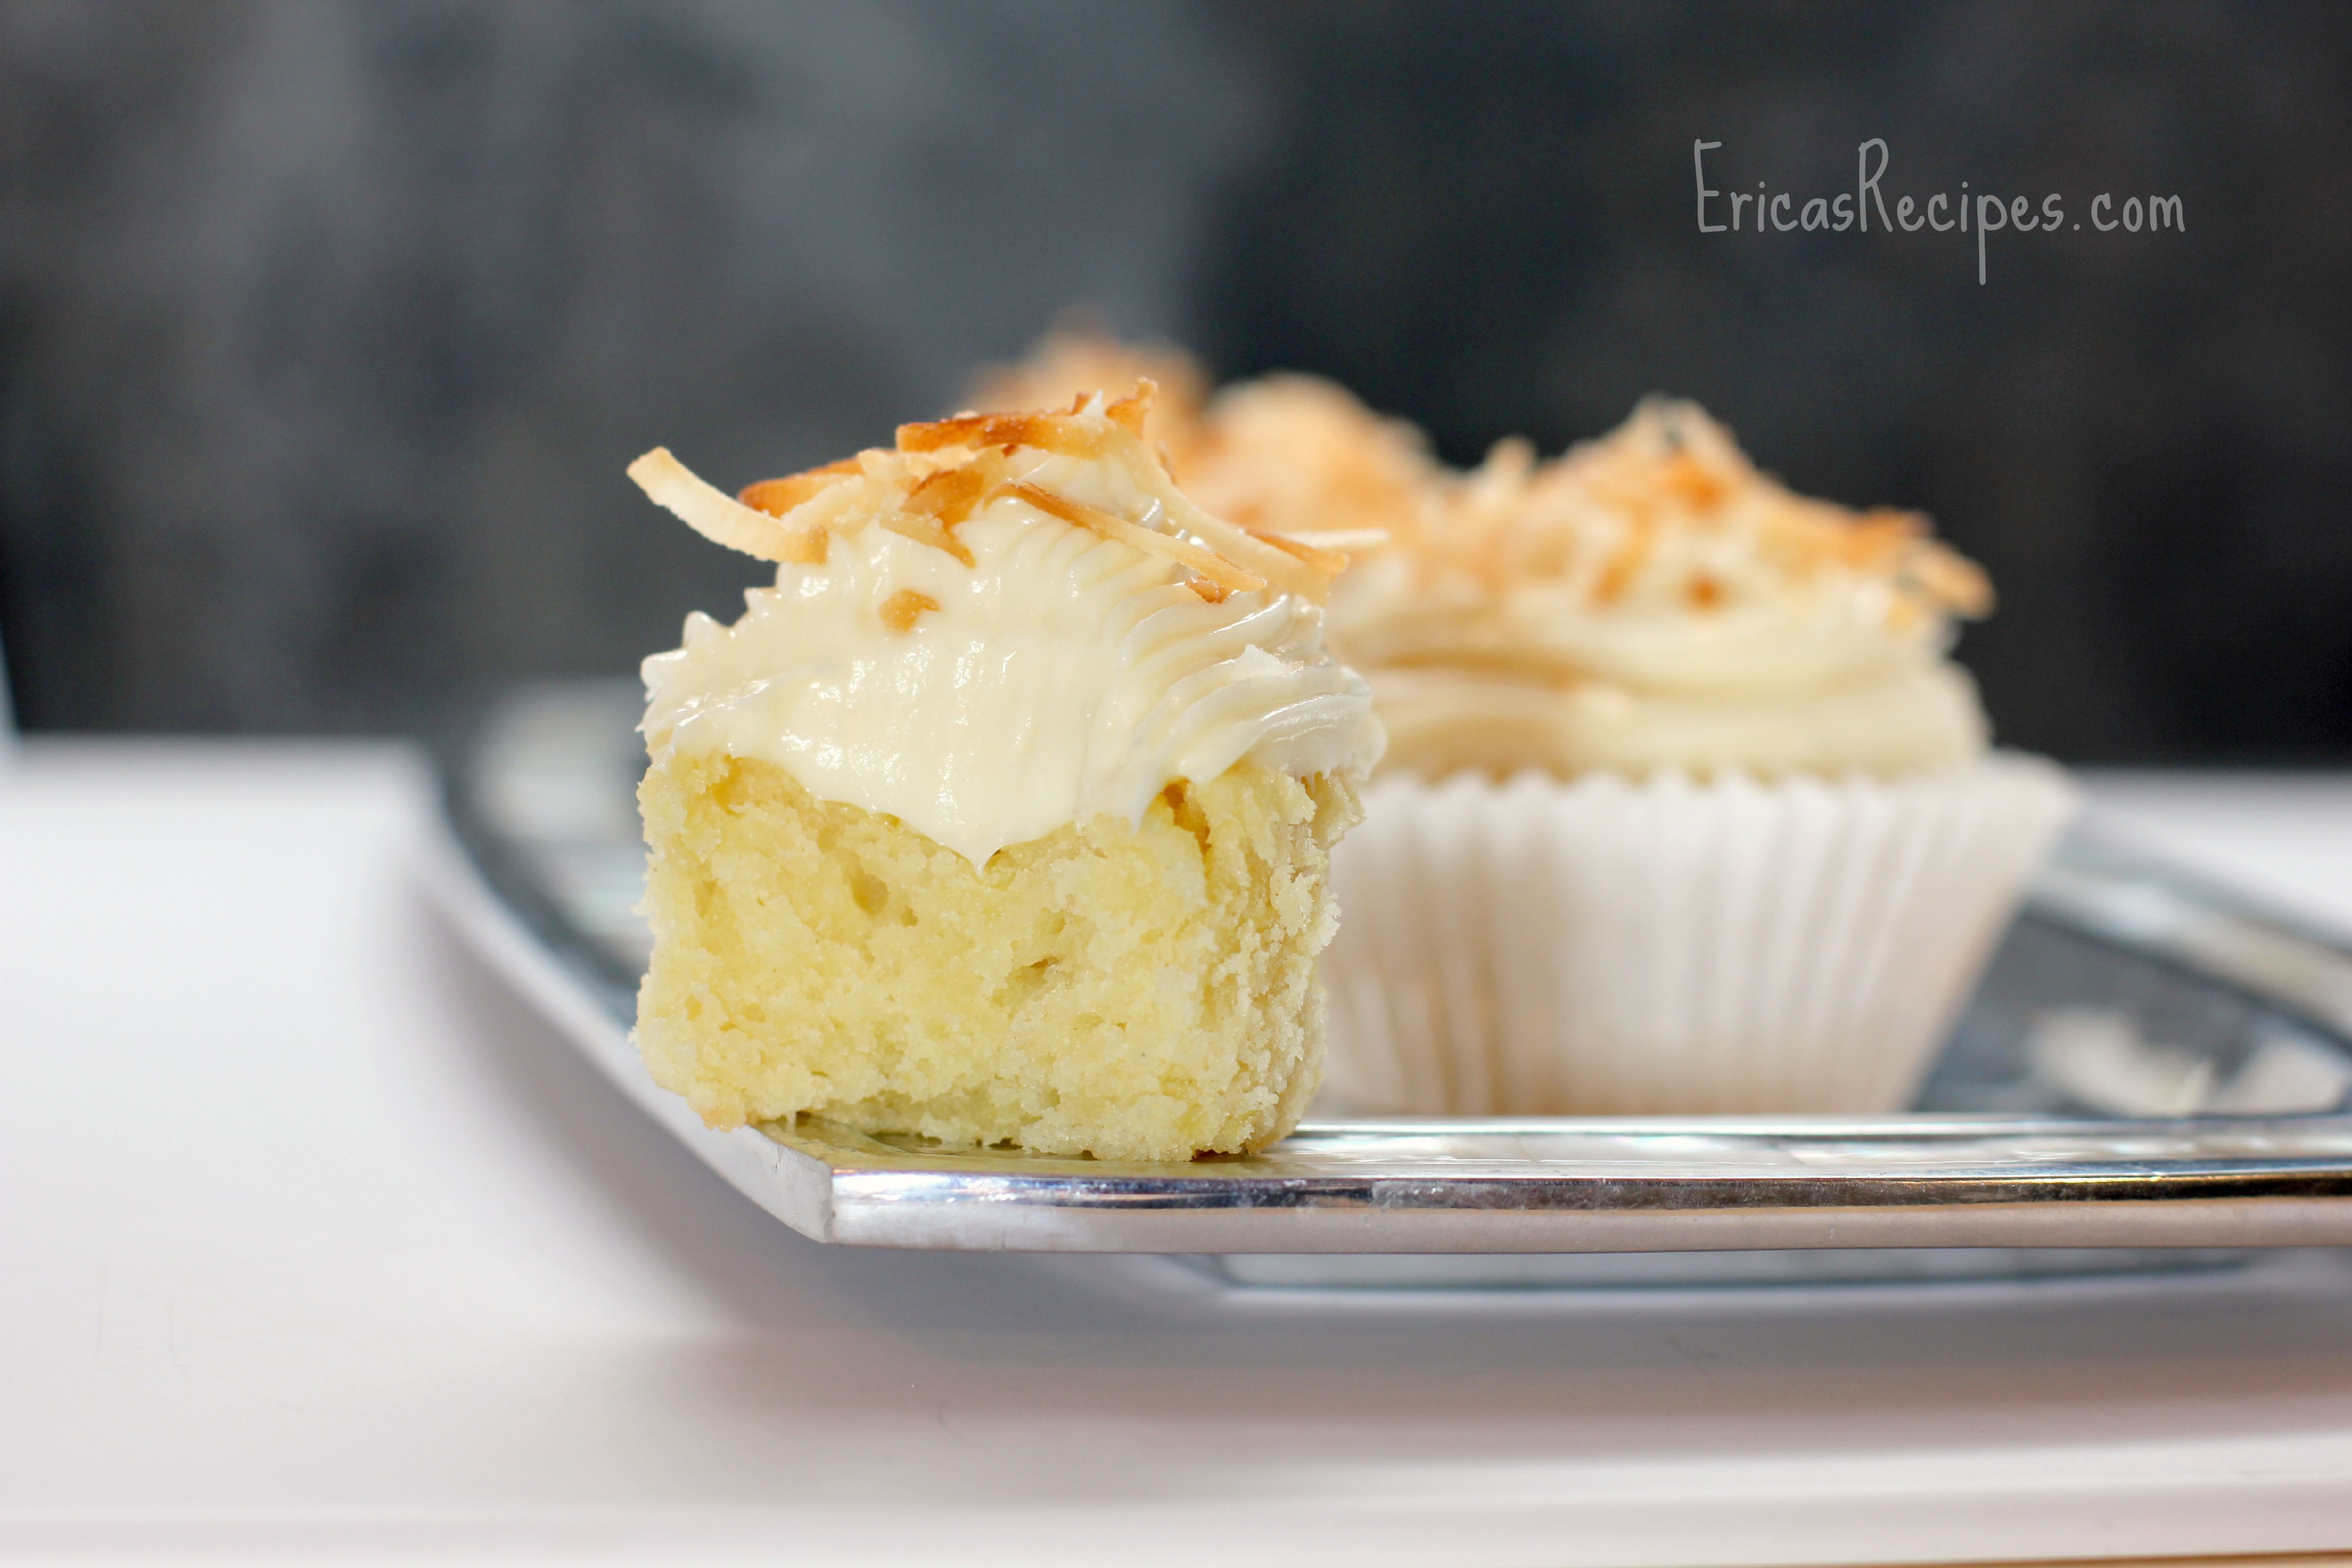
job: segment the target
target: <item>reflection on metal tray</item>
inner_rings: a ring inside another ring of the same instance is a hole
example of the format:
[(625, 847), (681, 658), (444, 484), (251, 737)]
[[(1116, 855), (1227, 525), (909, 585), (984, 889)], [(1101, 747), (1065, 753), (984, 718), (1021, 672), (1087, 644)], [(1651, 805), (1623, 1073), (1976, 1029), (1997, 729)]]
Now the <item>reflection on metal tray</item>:
[[(646, 937), (631, 910), (641, 886), (634, 686), (597, 683), (532, 688), (509, 698), (446, 760), (447, 812), (464, 861), (441, 880), (452, 912), (622, 1086), (738, 1186), (796, 1229), (827, 1241), (882, 1246), (1240, 1255), (1207, 1265), (1234, 1280), (1267, 1284), (1672, 1282), (1705, 1279), (1925, 1278), (2091, 1266), (2210, 1262), (2226, 1252), (2085, 1253), (2084, 1248), (2212, 1249), (2352, 1243), (2352, 950), (2090, 839), (2068, 843), (2001, 946), (1911, 1114), (1876, 1119), (1313, 1120), (1274, 1151), (1172, 1165), (1055, 1159), (870, 1138), (815, 1122), (716, 1134), (646, 1080), (625, 1038)], [(1540, 1260), (1544, 1254), (1653, 1254), (1651, 1260)], [(1511, 1265), (1435, 1259), (1453, 1253), (1518, 1257)], [(1868, 1249), (1872, 1255), (1806, 1259), (1803, 1249)]]

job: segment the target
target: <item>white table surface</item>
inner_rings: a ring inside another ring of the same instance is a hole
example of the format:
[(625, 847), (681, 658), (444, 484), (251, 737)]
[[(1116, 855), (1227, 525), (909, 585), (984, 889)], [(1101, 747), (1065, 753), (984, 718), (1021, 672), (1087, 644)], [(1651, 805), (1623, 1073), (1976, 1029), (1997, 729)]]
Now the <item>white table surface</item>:
[[(1439, 1310), (1158, 1290), (1128, 1261), (831, 1251), (787, 1233), (671, 1143), (487, 974), (420, 900), (410, 870), (431, 818), (422, 771), (394, 748), (47, 742), (26, 748), (0, 790), (0, 1561), (434, 1560), (1506, 1563), (1922, 1561), (2305, 1550), (2352, 1545), (2352, 1272), (2336, 1255), (2288, 1254), (2244, 1274), (2161, 1282), (1671, 1295), (1521, 1294)], [(2352, 778), (2095, 777), (2110, 819), (2182, 857), (2352, 928)]]

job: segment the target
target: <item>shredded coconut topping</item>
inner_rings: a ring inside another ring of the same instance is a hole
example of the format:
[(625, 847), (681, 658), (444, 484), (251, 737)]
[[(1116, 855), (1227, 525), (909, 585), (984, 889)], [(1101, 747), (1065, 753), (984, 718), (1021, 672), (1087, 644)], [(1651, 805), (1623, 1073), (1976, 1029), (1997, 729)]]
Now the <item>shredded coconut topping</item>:
[[(643, 457), (628, 470), (648, 495), (714, 542), (770, 561), (824, 563), (827, 528), (834, 521), (877, 515), (887, 529), (950, 554), (968, 568), (974, 559), (954, 533), (954, 526), (992, 501), (1005, 497), (1182, 565), (1195, 592), (1210, 602), (1270, 586), (1320, 604), (1349, 559), (1344, 552), (1260, 528), (1237, 525), (1202, 509), (1177, 489), (1160, 455), (1143, 439), (1157, 392), (1156, 383), (1143, 377), (1127, 397), (1078, 394), (1070, 412), (975, 413), (898, 427), (894, 449), (870, 449), (851, 459), (750, 485), (732, 501), (695, 477), (661, 447)], [(1025, 449), (1059, 457), (1112, 462), (1124, 471), (1145, 502), (1138, 516), (1123, 517), (1052, 492), (1031, 481), (1011, 460)]]
[(1479, 468), (1462, 479), (1426, 524), (1403, 539), (1425, 578), (1461, 572), (1496, 590), (1542, 582), (1597, 608), (1618, 606), (1710, 612), (1806, 589), (1828, 578), (1880, 585), (1889, 623), (1985, 615), (1991, 606), (1990, 586), (1979, 568), (1930, 538), (1924, 516), (1889, 509), (1854, 510), (1798, 495), (1755, 468), (1725, 429), (1692, 403), (1651, 398), (1618, 430), (1542, 464), (1522, 440), (1500, 443)]

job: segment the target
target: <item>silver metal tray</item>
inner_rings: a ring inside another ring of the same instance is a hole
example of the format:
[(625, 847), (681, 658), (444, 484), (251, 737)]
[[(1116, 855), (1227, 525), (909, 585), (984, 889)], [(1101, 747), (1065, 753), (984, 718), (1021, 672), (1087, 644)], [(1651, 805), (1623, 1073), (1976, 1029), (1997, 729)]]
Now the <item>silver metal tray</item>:
[[(2352, 1243), (2352, 948), (2094, 839), (2070, 840), (2008, 934), (1912, 1113), (1881, 1119), (1735, 1118), (1475, 1121), (1316, 1118), (1266, 1153), (1171, 1165), (1056, 1159), (873, 1138), (814, 1121), (713, 1133), (646, 1078), (625, 1037), (646, 937), (631, 910), (641, 887), (635, 687), (600, 683), (531, 688), (510, 696), (444, 754), (451, 855), (435, 880), (451, 917), (626, 1091), (738, 1187), (796, 1230), (826, 1242), (891, 1247), (1228, 1255), (1212, 1268), (1258, 1283), (1392, 1283), (1419, 1277), (1513, 1282), (1679, 1280), (1678, 1271), (1528, 1265), (1476, 1271), (1366, 1264), (1363, 1255), (1600, 1255), (1851, 1249), (1939, 1249), (1872, 1275), (2033, 1271), (2034, 1257), (2068, 1268), (2209, 1260), (2248, 1247)], [(1354, 1269), (1315, 1267), (1315, 1254), (1358, 1256)]]

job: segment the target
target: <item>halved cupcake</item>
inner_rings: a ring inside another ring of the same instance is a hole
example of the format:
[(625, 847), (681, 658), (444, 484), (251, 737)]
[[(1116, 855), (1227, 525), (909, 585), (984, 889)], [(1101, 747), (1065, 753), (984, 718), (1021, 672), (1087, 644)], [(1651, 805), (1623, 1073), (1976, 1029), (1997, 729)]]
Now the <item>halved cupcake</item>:
[(1356, 789), (1381, 744), (1365, 684), (1322, 650), (1320, 602), (1343, 558), (1217, 519), (1178, 490), (1149, 442), (1150, 384), (1118, 402), (1081, 396), (1067, 412), (973, 416), (900, 428), (895, 447), (725, 497), (656, 449), (630, 469), (650, 496), (714, 540), (780, 563), (732, 626), (691, 616), (681, 649), (646, 661), (650, 768), (643, 786), (655, 951), (640, 996), (637, 1038), (652, 1074), (719, 1127), (810, 1114), (863, 1131), (1111, 1158), (1165, 1159), (1265, 1147), (1294, 1126), (1319, 1076), (1323, 1012), (1313, 967), (1335, 924), (1327, 879), (1328, 848), (1358, 815)]

